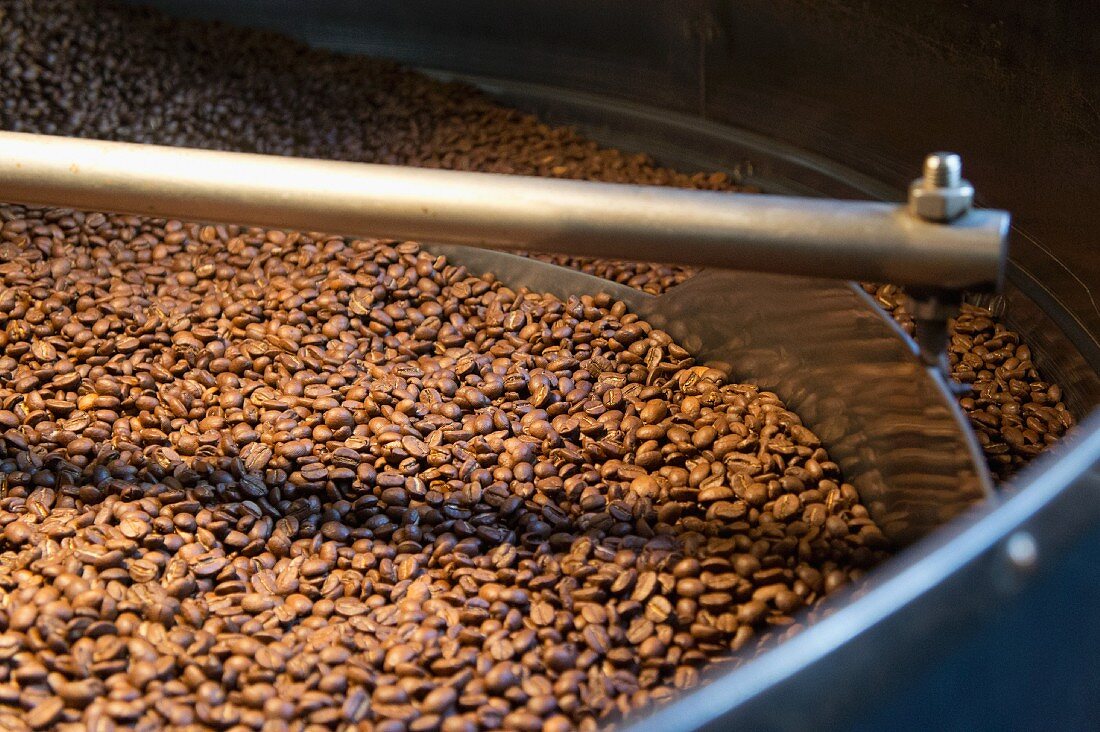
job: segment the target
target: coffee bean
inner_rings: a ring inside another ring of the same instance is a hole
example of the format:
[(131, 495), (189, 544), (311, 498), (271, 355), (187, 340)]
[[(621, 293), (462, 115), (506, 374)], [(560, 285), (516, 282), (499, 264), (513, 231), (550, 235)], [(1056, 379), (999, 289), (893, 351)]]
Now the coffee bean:
[(447, 687), (439, 687), (428, 693), (423, 702), (422, 707), (426, 712), (433, 714), (442, 714), (452, 707), (457, 699), (457, 694), (454, 689)]
[(667, 402), (659, 399), (653, 399), (646, 403), (639, 413), (639, 416), (643, 423), (650, 424), (654, 424), (664, 419), (668, 412), (668, 407)]
[(655, 623), (662, 623), (667, 620), (672, 611), (672, 605), (666, 597), (662, 596), (655, 596), (648, 601), (645, 608), (645, 617)]
[(44, 700), (38, 701), (26, 715), (23, 721), (33, 729), (46, 729), (56, 722), (60, 717), (64, 709), (64, 703), (58, 697), (49, 697)]
[(140, 540), (148, 534), (150, 529), (149, 524), (140, 518), (130, 517), (123, 520), (120, 524), (120, 530), (123, 535), (130, 539)]
[(639, 575), (631, 595), (632, 599), (640, 602), (648, 599), (657, 588), (657, 582), (658, 578), (656, 573), (652, 571), (646, 571)]
[(801, 507), (799, 497), (791, 494), (786, 494), (777, 499), (773, 507), (773, 513), (778, 520), (785, 520), (799, 511)]
[(361, 688), (356, 688), (350, 692), (344, 701), (340, 709), (342, 719), (355, 723), (367, 718), (370, 711), (370, 706), (369, 699), (365, 690)]
[(605, 655), (610, 647), (610, 641), (606, 629), (599, 625), (588, 625), (583, 632), (583, 637), (587, 645), (600, 656)]
[(530, 612), (532, 621), (536, 626), (546, 626), (551, 624), (554, 619), (554, 611), (553, 606), (546, 602), (538, 602), (533, 605)]
[(328, 410), (324, 415), (324, 421), (327, 426), (334, 430), (346, 427), (353, 427), (356, 423), (353, 415), (347, 408), (338, 407)]

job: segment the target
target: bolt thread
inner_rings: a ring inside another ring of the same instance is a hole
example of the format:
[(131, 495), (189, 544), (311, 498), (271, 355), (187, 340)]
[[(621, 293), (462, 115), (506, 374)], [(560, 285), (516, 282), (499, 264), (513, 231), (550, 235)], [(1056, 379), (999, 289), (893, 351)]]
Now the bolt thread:
[(958, 155), (951, 153), (935, 153), (926, 157), (924, 165), (924, 178), (925, 184), (932, 187), (945, 188), (955, 187), (959, 185), (961, 180), (961, 160)]

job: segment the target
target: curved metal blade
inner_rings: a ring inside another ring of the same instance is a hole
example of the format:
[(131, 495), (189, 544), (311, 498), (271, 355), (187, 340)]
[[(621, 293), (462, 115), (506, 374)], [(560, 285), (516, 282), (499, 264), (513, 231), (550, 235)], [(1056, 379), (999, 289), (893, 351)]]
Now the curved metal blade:
[(898, 546), (913, 542), (983, 498), (993, 496), (992, 481), (972, 433), (947, 384), (920, 364), (912, 347), (894, 323), (846, 283), (709, 269), (658, 298), (585, 273), (510, 254), (458, 246), (431, 245), (427, 248), (480, 273), (491, 272), (512, 287), (524, 286), (563, 297), (604, 292), (624, 301), (634, 311), (673, 336), (701, 362), (721, 369), (734, 379), (753, 383), (780, 396), (819, 436), (888, 538)]

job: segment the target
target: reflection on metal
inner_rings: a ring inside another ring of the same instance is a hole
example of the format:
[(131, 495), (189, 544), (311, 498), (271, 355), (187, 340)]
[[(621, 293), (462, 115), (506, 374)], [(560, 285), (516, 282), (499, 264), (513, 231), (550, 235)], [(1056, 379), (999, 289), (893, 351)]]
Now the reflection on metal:
[(633, 310), (666, 331), (701, 361), (726, 371), (735, 380), (751, 382), (778, 394), (820, 437), (889, 539), (900, 546), (912, 542), (992, 493), (992, 483), (965, 420), (942, 380), (922, 366), (897, 330), (848, 285), (800, 278), (717, 271), (703, 272), (662, 296), (654, 297), (574, 271), (511, 255), (459, 247), (429, 247), (476, 272), (492, 272), (511, 286), (523, 285), (563, 296), (606, 292), (625, 301)]
[(1039, 558), (1038, 546), (1033, 536), (1024, 530), (1011, 535), (1006, 543), (1006, 552), (1009, 559), (1015, 567), (1021, 571), (1029, 571), (1035, 568)]
[(1000, 210), (973, 210), (950, 224), (932, 223), (910, 214), (905, 204), (763, 195), (745, 196), (721, 192), (317, 160), (0, 132), (0, 190), (7, 201), (299, 229), (319, 228), (338, 233), (436, 241), (490, 248), (521, 248), (533, 251), (653, 261), (786, 274), (956, 288), (987, 287), (1000, 281), (1005, 258), (1009, 216)]
[(590, 275), (514, 254), (478, 249), (464, 246), (433, 243), (427, 247), (431, 252), (444, 255), (453, 263), (465, 266), (471, 271), (480, 274), (492, 274), (513, 289), (526, 287), (534, 291), (550, 293), (562, 299), (585, 294), (605, 293), (627, 304), (631, 309), (636, 311), (654, 297), (634, 288)]
[(889, 538), (903, 544), (924, 535), (992, 491), (991, 482), (969, 429), (945, 385), (926, 370), (890, 325), (848, 286), (821, 281), (708, 270), (642, 307), (641, 312), (704, 361), (729, 371), (735, 379), (748, 381), (775, 392), (818, 433)]

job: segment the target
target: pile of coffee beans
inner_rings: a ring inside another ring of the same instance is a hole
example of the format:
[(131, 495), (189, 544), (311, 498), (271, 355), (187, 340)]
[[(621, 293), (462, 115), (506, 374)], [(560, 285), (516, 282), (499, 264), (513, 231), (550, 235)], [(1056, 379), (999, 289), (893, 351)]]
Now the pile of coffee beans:
[(892, 284), (880, 285), (865, 283), (861, 286), (869, 294), (873, 296), (876, 304), (890, 314), (909, 336), (915, 336), (915, 323), (908, 309), (907, 297), (903, 288)]
[(726, 190), (735, 187), (725, 172), (685, 174), (660, 166), (648, 155), (601, 147), (569, 128), (547, 126), (534, 116), (500, 106), (465, 84), (439, 82), (385, 61), (314, 50), (278, 35), (211, 24), (182, 21), (145, 10), (79, 0), (6, 0), (0, 8), (0, 129), (191, 147), (514, 174)]
[(686, 350), (606, 296), (559, 299), (470, 274), (415, 245), (106, 215), (0, 207), (0, 448), (0, 726), (11, 730), (187, 726), (248, 729), (335, 728), (348, 723), (385, 730), (590, 729), (696, 684), (703, 670), (883, 559), (888, 543), (814, 435), (775, 396), (695, 365)]
[[(1016, 332), (1004, 327), (987, 308), (964, 304), (959, 315), (949, 323), (951, 337), (948, 353), (951, 375), (959, 383), (970, 385), (971, 391), (960, 396), (959, 403), (969, 418), (994, 476), (1006, 481), (1041, 452), (1061, 438), (1075, 421), (1062, 400), (1061, 387), (1042, 378), (1032, 360), (1030, 349)], [(894, 285), (864, 285), (865, 290), (912, 336), (916, 326), (908, 312), (904, 290)]]
[[(723, 172), (682, 173), (659, 165), (647, 155), (600, 147), (569, 128), (547, 126), (531, 115), (499, 106), (467, 85), (439, 82), (385, 61), (328, 53), (268, 33), (172, 19), (150, 11), (85, 0), (4, 0), (0, 12), (0, 129), (287, 155), (605, 181), (641, 183), (720, 190), (745, 190)], [(687, 279), (696, 270), (686, 267), (572, 257), (539, 257), (659, 295)], [(1017, 451), (1000, 427), (983, 417), (974, 423), (989, 438), (987, 454), (994, 469), (1006, 477), (1031, 454)], [(892, 285), (869, 286), (876, 299), (909, 330), (913, 327), (904, 305), (904, 292)], [(1027, 394), (1048, 388), (1038, 374), (1024, 377)], [(1013, 396), (1008, 384), (991, 377), (999, 394)], [(1015, 457), (1005, 461), (1005, 444)], [(1003, 428), (1019, 428), (1009, 419)], [(1063, 430), (1045, 433), (1058, 438)]]
[[(92, 213), (0, 207), (0, 729), (334, 729), (423, 730), (596, 728), (694, 685), (704, 671), (883, 559), (888, 543), (821, 444), (775, 396), (695, 365), (685, 350), (606, 296), (559, 299), (473, 275), (414, 245)], [(312, 51), (276, 35), (170, 20), (152, 13), (82, 0), (0, 1), (0, 129), (336, 159), (729, 190), (737, 187), (722, 174), (683, 174), (499, 106), (463, 85), (439, 83), (385, 62)], [(955, 371), (978, 387), (966, 406), (984, 426), (985, 446), (1007, 470), (1021, 463), (1070, 424), (1056, 387), (1040, 381), (1020, 340), (978, 311), (966, 312), (952, 342)], [(568, 263), (656, 294), (683, 281), (691, 269), (577, 259)]]
[(959, 382), (971, 385), (971, 392), (960, 397), (960, 404), (969, 417), (994, 474), (1006, 480), (1042, 451), (1062, 437), (1075, 422), (1062, 400), (1061, 387), (1043, 379), (1033, 364), (1030, 347), (1023, 343), (1019, 335), (999, 324), (988, 309), (965, 304), (960, 314), (953, 322), (949, 354), (952, 376)]
[[(530, 115), (497, 105), (466, 85), (439, 83), (384, 61), (343, 56), (305, 48), (280, 36), (213, 25), (182, 22), (143, 10), (75, 0), (6, 1), (0, 14), (0, 129), (216, 149), (567, 178), (729, 190), (736, 188), (724, 172), (685, 174), (657, 165), (649, 156), (600, 147), (568, 128), (549, 127)], [(657, 294), (685, 280), (693, 269), (637, 262), (610, 262), (580, 258), (558, 258), (553, 260)]]

